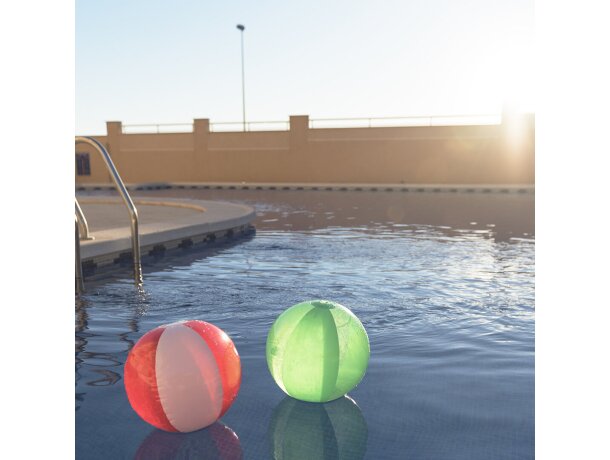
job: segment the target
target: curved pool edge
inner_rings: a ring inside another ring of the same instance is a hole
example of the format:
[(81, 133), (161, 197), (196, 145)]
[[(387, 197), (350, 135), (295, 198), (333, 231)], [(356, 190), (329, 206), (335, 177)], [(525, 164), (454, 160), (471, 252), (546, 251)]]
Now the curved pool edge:
[[(162, 203), (157, 200), (149, 200), (145, 198), (133, 197), (140, 206), (154, 206), (158, 209), (182, 207), (194, 211), (177, 218), (169, 213), (166, 217), (158, 210), (154, 221), (140, 223), (140, 236), (141, 252), (143, 257), (162, 254), (166, 251), (181, 248), (185, 248), (222, 239), (231, 239), (253, 232), (252, 222), (256, 214), (252, 208), (244, 205), (222, 202), (202, 200), (164, 198)], [(131, 259), (131, 236), (129, 222), (125, 218), (125, 226), (116, 228), (93, 230), (93, 240), (81, 240), (81, 258), (85, 277), (89, 277), (100, 271), (109, 272), (123, 269), (126, 261)], [(85, 206), (95, 204), (109, 204), (108, 197), (83, 197), (78, 200)], [(116, 213), (125, 213), (123, 202), (117, 201), (111, 204), (116, 206)], [(90, 208), (87, 218), (92, 217)]]

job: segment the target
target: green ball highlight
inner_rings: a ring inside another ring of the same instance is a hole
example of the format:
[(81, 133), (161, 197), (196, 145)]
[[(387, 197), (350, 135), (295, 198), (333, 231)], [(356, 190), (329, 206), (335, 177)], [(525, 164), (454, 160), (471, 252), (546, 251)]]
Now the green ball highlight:
[(313, 300), (294, 305), (282, 313), (273, 324), (267, 338), (266, 351), (267, 364), (275, 381), (284, 392), (296, 399), (309, 402), (325, 402), (334, 400), (343, 396), (353, 389), (362, 379), (367, 369), (370, 353), (370, 347), (367, 334), (361, 322), (349, 309), (337, 303), (324, 300)]

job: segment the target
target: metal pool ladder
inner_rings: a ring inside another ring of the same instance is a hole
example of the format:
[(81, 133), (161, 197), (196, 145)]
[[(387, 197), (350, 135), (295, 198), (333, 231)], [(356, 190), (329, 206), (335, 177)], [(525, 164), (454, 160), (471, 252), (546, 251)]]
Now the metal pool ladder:
[[(77, 136), (75, 139), (75, 144), (83, 143), (92, 146), (101, 156), (112, 178), (116, 188), (123, 200), (130, 214), (131, 234), (133, 261), (134, 279), (136, 286), (141, 286), (143, 282), (140, 250), (138, 216), (137, 210), (109, 154), (104, 146), (98, 141), (91, 137)], [(83, 292), (84, 288), (80, 250), (79, 223), (81, 228), (84, 239), (91, 239), (87, 223), (81, 208), (75, 199), (75, 256), (76, 272), (75, 281), (77, 294)]]

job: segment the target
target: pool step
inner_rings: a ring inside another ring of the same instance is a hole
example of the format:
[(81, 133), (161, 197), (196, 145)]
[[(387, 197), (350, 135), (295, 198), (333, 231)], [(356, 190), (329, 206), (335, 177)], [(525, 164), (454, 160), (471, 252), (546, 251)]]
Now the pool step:
[[(142, 263), (145, 268), (154, 260), (175, 256), (189, 252), (198, 251), (237, 242), (243, 238), (249, 237), (255, 233), (255, 228), (250, 224), (246, 224), (219, 231), (206, 233), (185, 238), (181, 238), (157, 244), (144, 245), (141, 247)], [(90, 257), (82, 261), (83, 275), (85, 280), (98, 278), (124, 269), (129, 270), (132, 265), (132, 254), (130, 250)]]

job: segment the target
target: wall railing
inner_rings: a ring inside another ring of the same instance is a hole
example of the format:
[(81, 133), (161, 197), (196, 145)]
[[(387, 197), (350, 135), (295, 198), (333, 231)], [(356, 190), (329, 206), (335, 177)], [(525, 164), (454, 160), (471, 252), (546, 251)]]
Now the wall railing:
[(321, 118), (309, 119), (309, 129), (335, 128), (363, 128), (386, 127), (448, 126), (479, 125), (492, 125), (501, 124), (501, 114), (484, 114), (482, 115), (445, 115), (423, 116), (391, 117), (379, 117), (329, 118)]
[(155, 124), (122, 124), (122, 134), (143, 134), (158, 133), (156, 134), (165, 133), (191, 133), (193, 130), (193, 123), (159, 123)]
[[(455, 126), (478, 125), (497, 125), (502, 123), (502, 114), (460, 114), (454, 115), (405, 116), (387, 117), (318, 118), (309, 118), (309, 129), (342, 128), (371, 128), (382, 127)], [(122, 124), (122, 134), (145, 134), (156, 133), (160, 134), (179, 133), (193, 133), (193, 123), (152, 123), (150, 124)], [(285, 120), (277, 121), (246, 121), (245, 126), (245, 132), (264, 131), (286, 131), (290, 129), (290, 120)], [(209, 132), (244, 132), (244, 124), (242, 120), (232, 122), (209, 122)]]
[[(251, 121), (245, 123), (246, 129), (247, 132), (256, 131), (286, 131), (290, 129), (290, 123), (287, 119), (283, 121)], [(242, 122), (210, 122), (210, 132), (236, 132), (243, 131), (244, 123)]]

